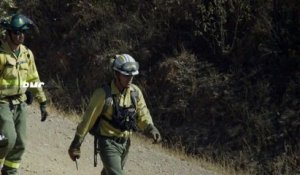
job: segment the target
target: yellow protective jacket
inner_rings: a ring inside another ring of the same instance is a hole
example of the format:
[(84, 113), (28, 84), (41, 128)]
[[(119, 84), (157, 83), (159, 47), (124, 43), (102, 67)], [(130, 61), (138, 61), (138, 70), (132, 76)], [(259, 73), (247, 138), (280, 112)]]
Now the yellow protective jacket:
[[(113, 105), (108, 105), (107, 110), (102, 112), (103, 108), (105, 104), (105, 100), (106, 96), (104, 88), (100, 88), (95, 90), (91, 98), (85, 113), (83, 116), (83, 120), (79, 124), (77, 128), (76, 135), (79, 136), (81, 142), (85, 136), (95, 123), (98, 117), (105, 115), (107, 119), (112, 119), (113, 111)], [(120, 93), (115, 84), (113, 80), (110, 85), (111, 87), (111, 95), (117, 98), (121, 107), (127, 107), (131, 106), (131, 97), (130, 93), (135, 90), (139, 94), (137, 100), (136, 106), (137, 116), (137, 125), (140, 130), (145, 130), (148, 125), (153, 123), (152, 118), (147, 107), (142, 93), (140, 89), (136, 85), (132, 84), (129, 88), (125, 89), (123, 94)], [(118, 129), (113, 127), (108, 121), (100, 118), (100, 133), (102, 136), (106, 136), (111, 137), (109, 136), (122, 137), (129, 137), (132, 133), (129, 131), (122, 131)]]
[[(32, 82), (33, 83), (39, 83), (40, 81), (39, 77), (35, 63), (33, 53), (27, 48), (23, 45), (20, 45), (20, 53), (18, 57), (12, 51), (7, 42), (1, 42), (0, 49), (0, 103), (8, 103), (10, 99), (15, 104), (26, 101), (26, 95), (24, 94), (27, 89), (27, 87), (23, 84)], [(40, 103), (46, 101), (46, 97), (41, 86), (36, 88), (31, 88), (29, 89), (35, 96)]]

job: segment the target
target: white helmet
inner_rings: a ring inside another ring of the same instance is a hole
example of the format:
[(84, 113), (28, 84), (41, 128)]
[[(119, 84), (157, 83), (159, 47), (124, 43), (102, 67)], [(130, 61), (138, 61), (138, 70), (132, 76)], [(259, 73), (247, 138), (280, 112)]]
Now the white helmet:
[(116, 55), (112, 66), (114, 70), (119, 72), (124, 75), (138, 75), (139, 73), (138, 68), (139, 70), (139, 66), (138, 62), (136, 62), (134, 58), (127, 54), (122, 54), (120, 55)]

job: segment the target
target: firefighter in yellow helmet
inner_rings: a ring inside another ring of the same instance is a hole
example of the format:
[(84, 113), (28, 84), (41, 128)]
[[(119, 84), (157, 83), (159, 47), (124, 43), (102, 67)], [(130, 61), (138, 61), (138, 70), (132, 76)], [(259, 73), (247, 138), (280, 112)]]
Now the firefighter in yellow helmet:
[(46, 97), (41, 87), (28, 87), (29, 83), (35, 84), (40, 82), (33, 54), (30, 49), (29, 49), (23, 45), (25, 37), (25, 33), (33, 26), (33, 22), (25, 16), (20, 14), (14, 14), (9, 20), (1, 21), (1, 25), (6, 31), (4, 40), (1, 40), (0, 49), (0, 163), (2, 167), (1, 171), (2, 175), (16, 175), (19, 167), (22, 156), (25, 150), (26, 138), (26, 100), (27, 98), (25, 92), (30, 91), (37, 99), (40, 104), (41, 116), (41, 120), (44, 122), (48, 115), (46, 108)]
[(114, 71), (114, 79), (110, 84), (95, 90), (92, 96), (82, 121), (77, 127), (77, 131), (68, 151), (71, 159), (74, 161), (80, 157), (80, 147), (87, 133), (92, 129), (97, 142), (96, 142), (103, 165), (101, 175), (124, 175), (124, 167), (128, 153), (130, 144), (130, 137), (133, 131), (142, 130), (156, 142), (161, 142), (161, 136), (158, 130), (154, 125), (151, 116), (147, 107), (142, 93), (138, 86), (132, 83), (133, 77), (139, 73), (139, 64), (128, 54), (116, 55), (112, 67)]

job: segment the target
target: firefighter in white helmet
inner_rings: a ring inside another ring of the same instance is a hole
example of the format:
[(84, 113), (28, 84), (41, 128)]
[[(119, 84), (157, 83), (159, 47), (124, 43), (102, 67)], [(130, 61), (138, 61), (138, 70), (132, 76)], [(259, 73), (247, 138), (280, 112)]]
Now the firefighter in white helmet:
[(130, 143), (130, 137), (133, 131), (142, 130), (156, 142), (161, 142), (161, 136), (158, 130), (154, 125), (152, 118), (147, 107), (142, 93), (138, 86), (132, 83), (134, 76), (139, 74), (139, 64), (129, 54), (121, 54), (116, 56), (112, 63), (112, 67), (114, 71), (114, 80), (108, 85), (95, 90), (92, 96), (82, 121), (77, 127), (77, 131), (68, 151), (71, 158), (74, 161), (80, 157), (80, 147), (86, 134), (93, 128), (95, 129), (93, 132), (98, 141), (97, 142), (101, 159), (103, 164), (101, 175), (124, 175), (124, 170), (123, 170), (129, 149)]

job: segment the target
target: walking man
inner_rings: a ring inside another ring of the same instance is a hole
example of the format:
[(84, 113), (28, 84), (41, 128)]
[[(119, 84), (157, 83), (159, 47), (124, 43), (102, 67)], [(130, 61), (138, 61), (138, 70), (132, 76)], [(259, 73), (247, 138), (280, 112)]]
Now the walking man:
[(154, 125), (151, 116), (147, 107), (142, 93), (138, 86), (137, 86), (132, 83), (133, 77), (139, 73), (139, 64), (128, 54), (116, 55), (112, 65), (114, 72), (114, 78), (110, 84), (95, 90), (91, 98), (88, 106), (81, 123), (77, 126), (77, 130), (74, 139), (71, 144), (69, 150), (70, 158), (74, 161), (80, 157), (80, 147), (86, 134), (93, 128), (98, 141), (97, 142), (103, 166), (101, 175), (124, 175), (124, 168), (130, 145), (130, 137), (133, 131), (142, 130), (156, 142), (161, 142), (161, 136), (158, 130)]
[(33, 54), (30, 49), (23, 45), (25, 34), (29, 29), (33, 27), (33, 24), (31, 20), (23, 15), (19, 14), (14, 14), (9, 21), (1, 21), (1, 25), (6, 31), (4, 40), (1, 40), (0, 49), (0, 137), (0, 165), (3, 166), (1, 170), (2, 175), (16, 175), (25, 149), (26, 143), (26, 93), (25, 95), (26, 90), (30, 91), (37, 99), (40, 104), (41, 116), (41, 120), (44, 122), (48, 115), (46, 108), (46, 97), (41, 87), (28, 87), (28, 83), (40, 83), (39, 77), (35, 63)]

